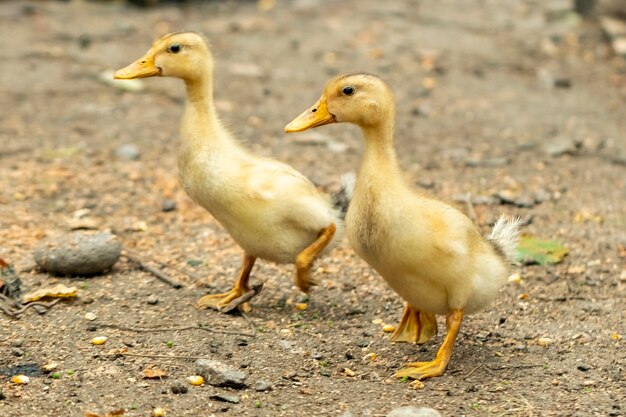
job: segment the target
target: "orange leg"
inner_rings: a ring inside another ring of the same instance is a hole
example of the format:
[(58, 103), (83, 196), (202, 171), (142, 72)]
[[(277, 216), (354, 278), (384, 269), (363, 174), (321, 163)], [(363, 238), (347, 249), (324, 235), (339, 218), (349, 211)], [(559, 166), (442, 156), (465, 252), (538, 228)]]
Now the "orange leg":
[(447, 333), (443, 343), (438, 351), (435, 359), (430, 362), (417, 362), (409, 363), (395, 373), (395, 376), (401, 378), (406, 377), (418, 380), (439, 376), (443, 374), (451, 357), (452, 351), (462, 322), (463, 314), (463, 310), (453, 310), (446, 316), (446, 325)]
[(313, 285), (317, 284), (310, 278), (310, 269), (314, 261), (321, 251), (331, 242), (336, 230), (335, 224), (331, 224), (330, 226), (322, 230), (315, 241), (301, 252), (297, 255), (295, 263), (296, 265), (296, 284), (303, 292), (308, 293)]
[[(197, 303), (197, 307), (202, 309), (209, 308), (213, 308), (219, 311), (234, 300), (242, 296), (252, 290), (249, 285), (249, 279), (250, 273), (254, 265), (256, 258), (244, 252), (243, 264), (238, 278), (234, 286), (229, 292), (221, 294), (211, 294), (203, 296)], [(245, 302), (238, 306), (244, 312), (249, 312), (251, 309), (248, 302)]]
[(434, 314), (422, 312), (406, 304), (402, 318), (395, 332), (391, 335), (390, 340), (393, 342), (404, 342), (421, 344), (426, 342), (437, 334), (437, 322)]

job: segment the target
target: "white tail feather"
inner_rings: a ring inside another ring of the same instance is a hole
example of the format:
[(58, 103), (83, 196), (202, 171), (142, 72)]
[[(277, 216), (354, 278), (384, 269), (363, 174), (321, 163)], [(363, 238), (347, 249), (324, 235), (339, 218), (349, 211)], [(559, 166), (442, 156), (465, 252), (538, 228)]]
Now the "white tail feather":
[(520, 231), (519, 229), (522, 222), (519, 217), (511, 218), (502, 215), (496, 222), (493, 227), (487, 238), (501, 252), (509, 263), (516, 264), (516, 252), (517, 242), (519, 238)]
[(332, 195), (332, 201), (334, 207), (341, 211), (342, 219), (347, 211), (350, 202), (352, 198), (353, 192), (355, 187), (356, 179), (354, 172), (349, 172), (342, 175), (340, 181), (340, 190), (336, 193)]

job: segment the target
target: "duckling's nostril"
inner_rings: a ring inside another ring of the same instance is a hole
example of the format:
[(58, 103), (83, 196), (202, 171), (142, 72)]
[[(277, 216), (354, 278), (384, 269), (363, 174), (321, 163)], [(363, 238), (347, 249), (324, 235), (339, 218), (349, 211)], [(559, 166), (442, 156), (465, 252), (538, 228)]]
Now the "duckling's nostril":
[(311, 110), (313, 111), (312, 112), (314, 113), (318, 110), (315, 108)]
[(144, 60), (139, 63), (144, 64), (147, 62)]

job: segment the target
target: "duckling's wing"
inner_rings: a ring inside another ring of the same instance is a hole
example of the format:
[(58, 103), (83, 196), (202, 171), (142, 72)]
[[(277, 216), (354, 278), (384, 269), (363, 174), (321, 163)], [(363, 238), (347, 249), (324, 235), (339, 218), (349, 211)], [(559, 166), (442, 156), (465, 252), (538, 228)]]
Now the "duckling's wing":
[(271, 206), (271, 212), (278, 218), (296, 228), (317, 231), (336, 222), (336, 214), (331, 205), (330, 196), (319, 191), (313, 183), (306, 177), (288, 165), (277, 161), (266, 160), (251, 167), (247, 177), (246, 192), (257, 201), (263, 201), (267, 206)]
[(246, 192), (254, 199), (269, 201), (280, 201), (286, 199), (293, 199), (303, 195), (319, 193), (314, 184), (306, 177), (288, 165), (277, 161), (269, 160), (262, 160), (244, 167), (246, 182)]

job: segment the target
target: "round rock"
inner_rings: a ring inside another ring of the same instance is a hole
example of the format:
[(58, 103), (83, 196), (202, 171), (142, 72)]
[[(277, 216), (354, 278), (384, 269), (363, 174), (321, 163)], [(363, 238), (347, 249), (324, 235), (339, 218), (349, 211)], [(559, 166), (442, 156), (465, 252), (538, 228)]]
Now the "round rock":
[(109, 232), (76, 231), (75, 232), (53, 236), (40, 241), (35, 248), (34, 253), (35, 262), (42, 270), (56, 275), (77, 276), (91, 276), (102, 272), (112, 267), (117, 261), (121, 254), (122, 246), (118, 238)]

